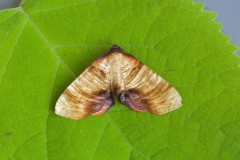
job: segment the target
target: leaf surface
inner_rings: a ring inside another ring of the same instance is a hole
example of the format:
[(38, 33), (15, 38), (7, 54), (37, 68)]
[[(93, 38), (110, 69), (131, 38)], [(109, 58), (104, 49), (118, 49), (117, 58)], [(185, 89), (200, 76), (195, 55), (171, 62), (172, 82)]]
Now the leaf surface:
[[(240, 152), (240, 60), (235, 53), (238, 47), (229, 42), (229, 37), (220, 32), (222, 25), (214, 21), (217, 14), (203, 10), (203, 3), (195, 3), (191, 0), (162, 0), (158, 1), (138, 0), (125, 0), (121, 1), (107, 0), (87, 0), (51, 1), (43, 0), (39, 1), (24, 0), (19, 8), (0, 11), (0, 116), (0, 159), (78, 159), (101, 160), (114, 159), (118, 160), (130, 159), (134, 160), (163, 159), (238, 159)], [(171, 113), (161, 116), (157, 116), (150, 113), (137, 113), (118, 103), (105, 115), (97, 117), (89, 117), (80, 121), (75, 121), (54, 115), (54, 107), (57, 99), (66, 87), (96, 58), (104, 53), (113, 44), (118, 44), (126, 51), (134, 55), (153, 70), (170, 82), (180, 93), (183, 99), (183, 107)]]

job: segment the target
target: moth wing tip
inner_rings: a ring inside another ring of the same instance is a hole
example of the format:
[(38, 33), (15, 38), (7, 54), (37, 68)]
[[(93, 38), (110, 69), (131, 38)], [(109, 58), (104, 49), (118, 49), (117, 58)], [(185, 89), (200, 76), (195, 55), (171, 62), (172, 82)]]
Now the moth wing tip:
[(178, 109), (179, 108), (183, 106), (181, 105), (183, 105), (181, 96), (178, 94), (177, 95), (176, 100), (171, 103), (173, 104), (172, 107), (173, 109), (172, 110)]
[(55, 111), (54, 109), (55, 114), (61, 117), (70, 118), (68, 119), (76, 120), (80, 120), (86, 117), (87, 116), (82, 115), (82, 116), (79, 114), (71, 114), (65, 109), (63, 108), (67, 107), (60, 103), (60, 100), (59, 100), (58, 100), (55, 106)]
[(60, 104), (59, 100), (58, 100), (55, 106), (55, 110), (54, 111), (56, 115), (63, 117), (68, 117), (62, 109), (64, 107)]
[(55, 106), (54, 110), (56, 114), (62, 113), (61, 112), (61, 106), (59, 100), (60, 99), (58, 99)]

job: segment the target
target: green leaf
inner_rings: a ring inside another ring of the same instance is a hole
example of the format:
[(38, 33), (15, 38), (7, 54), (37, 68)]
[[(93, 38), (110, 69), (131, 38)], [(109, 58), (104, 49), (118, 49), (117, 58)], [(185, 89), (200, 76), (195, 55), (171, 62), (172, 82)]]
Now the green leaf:
[[(110, 160), (114, 159), (118, 160), (130, 159), (135, 160), (157, 159), (189, 159), (193, 160), (206, 159), (239, 159), (240, 152), (240, 59), (235, 53), (238, 47), (229, 42), (229, 37), (220, 32), (222, 25), (213, 21), (217, 14), (203, 10), (203, 3), (195, 3), (191, 0), (125, 0), (121, 1), (109, 0), (64, 0), (53, 1), (43, 0), (39, 1), (31, 0), (24, 0), (19, 8), (0, 11), (0, 123), (0, 160), (11, 159), (59, 159)], [(66, 87), (96, 58), (104, 53), (113, 44), (118, 44), (126, 51), (134, 55), (153, 70), (170, 82), (180, 93), (183, 99), (183, 107), (171, 113), (161, 116), (157, 116), (150, 113), (137, 113), (118, 103), (105, 115), (97, 117), (91, 116), (83, 120), (75, 121), (54, 115), (54, 107), (57, 99)]]

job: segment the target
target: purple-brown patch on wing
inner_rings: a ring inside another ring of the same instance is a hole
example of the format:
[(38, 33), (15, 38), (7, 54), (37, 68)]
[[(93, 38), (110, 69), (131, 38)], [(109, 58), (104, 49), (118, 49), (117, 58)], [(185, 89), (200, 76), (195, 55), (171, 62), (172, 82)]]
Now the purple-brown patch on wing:
[(146, 101), (143, 100), (143, 97), (140, 96), (142, 95), (137, 92), (139, 91), (133, 90), (129, 90), (127, 91), (123, 91), (120, 96), (120, 100), (122, 104), (126, 105), (132, 109), (136, 111), (143, 112), (145, 112), (149, 110), (145, 107), (148, 105)]
[(112, 95), (106, 91), (100, 91), (95, 93), (94, 94), (94, 95), (98, 95), (96, 99), (99, 99), (98, 102), (89, 102), (88, 106), (90, 107), (87, 107), (89, 114), (96, 115), (100, 115), (106, 112), (109, 108), (115, 104), (114, 99)]

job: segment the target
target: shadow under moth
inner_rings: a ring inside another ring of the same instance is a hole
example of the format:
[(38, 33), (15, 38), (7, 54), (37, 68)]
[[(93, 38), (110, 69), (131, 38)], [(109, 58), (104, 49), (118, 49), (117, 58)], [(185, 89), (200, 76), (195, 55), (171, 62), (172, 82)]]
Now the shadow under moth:
[(120, 102), (134, 110), (140, 112), (145, 112), (149, 111), (157, 115), (165, 114), (182, 106), (181, 97), (175, 88), (171, 86), (168, 82), (158, 75), (137, 59), (131, 55), (125, 52), (117, 45), (113, 45), (107, 53), (98, 58), (78, 77), (67, 87), (57, 101), (55, 108), (55, 113), (61, 116), (76, 120), (85, 118), (89, 115), (99, 115), (103, 114), (109, 110), (109, 108), (115, 104), (114, 99), (115, 97), (119, 98)]

